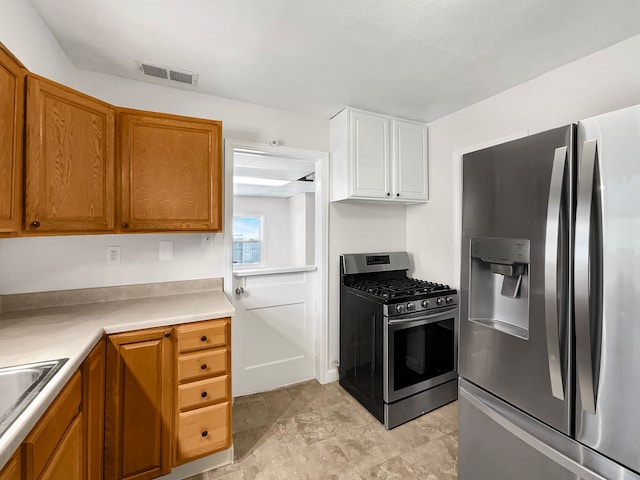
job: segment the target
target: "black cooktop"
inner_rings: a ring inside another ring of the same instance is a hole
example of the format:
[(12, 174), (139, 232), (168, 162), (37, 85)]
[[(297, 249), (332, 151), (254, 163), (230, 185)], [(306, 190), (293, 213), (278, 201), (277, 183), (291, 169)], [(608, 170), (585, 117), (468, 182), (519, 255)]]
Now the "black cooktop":
[(400, 300), (404, 300), (444, 295), (448, 293), (456, 293), (448, 285), (430, 282), (406, 277), (407, 278), (379, 280), (381, 279), (354, 281), (349, 283), (345, 283), (345, 286), (367, 293), (375, 297), (385, 301)]

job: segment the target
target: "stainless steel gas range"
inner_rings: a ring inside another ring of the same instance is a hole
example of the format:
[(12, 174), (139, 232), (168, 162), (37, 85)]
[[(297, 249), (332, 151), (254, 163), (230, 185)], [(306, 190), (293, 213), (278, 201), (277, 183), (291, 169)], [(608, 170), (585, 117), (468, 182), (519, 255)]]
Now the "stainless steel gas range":
[(408, 278), (409, 258), (406, 252), (366, 254), (346, 254), (341, 256), (340, 338), (340, 385), (344, 388), (389, 429), (457, 399), (457, 346), (458, 296), (456, 291), (445, 285)]

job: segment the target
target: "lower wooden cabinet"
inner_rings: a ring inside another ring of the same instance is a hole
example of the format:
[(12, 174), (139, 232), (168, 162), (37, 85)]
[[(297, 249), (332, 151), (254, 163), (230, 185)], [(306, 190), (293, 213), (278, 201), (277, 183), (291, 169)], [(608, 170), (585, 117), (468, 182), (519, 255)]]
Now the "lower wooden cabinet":
[(176, 439), (176, 456), (178, 464), (216, 452), (230, 447), (231, 425), (229, 420), (231, 416), (231, 402), (226, 402), (196, 409), (178, 414), (178, 423)]
[(105, 454), (104, 475), (107, 480), (133, 479), (140, 480), (156, 478), (171, 471), (172, 422), (172, 348), (170, 328), (156, 328), (113, 335), (108, 336), (107, 349), (105, 423)]
[[(73, 480), (83, 478), (84, 462), (84, 451), (82, 447), (82, 414), (80, 409), (82, 393), (80, 372), (76, 372), (27, 437), (22, 446), (23, 454), (24, 476), (25, 480), (66, 479)], [(74, 466), (70, 472), (65, 471), (72, 465)]]
[(83, 429), (83, 416), (80, 412), (75, 418), (64, 435), (55, 451), (39, 478), (41, 480), (82, 480), (88, 478), (84, 476), (84, 464), (83, 460), (84, 454)]
[(232, 447), (230, 345), (230, 318), (224, 318), (171, 327), (155, 328), (110, 335), (99, 342), (29, 434), (24, 442), (0, 472), (0, 480), (137, 480), (153, 479), (169, 473), (172, 467)]
[(103, 338), (94, 348), (81, 367), (83, 392), (82, 412), (84, 419), (83, 426), (85, 457), (85, 478), (91, 480), (101, 480), (103, 476), (105, 395), (105, 368), (106, 356), (105, 339)]
[(22, 480), (21, 455), (21, 449), (19, 449), (9, 460), (2, 470), (0, 472), (0, 480)]
[(174, 466), (232, 447), (231, 392), (230, 318), (214, 320), (176, 326), (175, 330), (176, 360), (176, 392), (177, 398), (175, 410), (176, 422)]

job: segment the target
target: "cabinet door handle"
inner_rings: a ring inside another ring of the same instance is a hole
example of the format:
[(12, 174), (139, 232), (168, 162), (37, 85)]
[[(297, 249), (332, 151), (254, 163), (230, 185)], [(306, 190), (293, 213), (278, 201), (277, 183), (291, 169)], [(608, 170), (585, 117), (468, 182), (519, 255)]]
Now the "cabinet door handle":
[(205, 370), (207, 368), (207, 364), (206, 363), (202, 363), (204, 364), (201, 364), (200, 368), (203, 370)]
[(399, 197), (400, 195), (400, 193), (397, 193), (396, 196)]
[(31, 221), (31, 226), (35, 228), (41, 227), (40, 226), (40, 222), (36, 220), (32, 222)]
[(207, 341), (207, 337), (208, 336), (204, 335), (199, 339), (203, 342), (206, 342)]
[(207, 437), (208, 435), (208, 431), (206, 430), (204, 431), (203, 431), (201, 435), (203, 436), (201, 437)]
[(204, 398), (206, 398), (208, 394), (207, 393), (206, 391), (205, 391), (201, 393), (201, 397)]
[(387, 192), (386, 195), (389, 196), (391, 195), (390, 192)]
[(122, 223), (122, 228), (126, 228), (125, 229), (129, 227), (129, 224), (127, 223)]
[(168, 331), (164, 333), (164, 337), (167, 338), (169, 338), (171, 335), (172, 334)]

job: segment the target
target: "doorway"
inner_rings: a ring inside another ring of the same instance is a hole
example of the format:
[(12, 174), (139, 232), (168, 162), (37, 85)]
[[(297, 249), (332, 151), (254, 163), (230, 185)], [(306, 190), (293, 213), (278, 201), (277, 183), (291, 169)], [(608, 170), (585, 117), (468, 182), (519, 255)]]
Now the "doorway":
[(232, 346), (233, 396), (240, 396), (267, 390), (314, 378), (326, 383), (328, 350), (327, 291), (326, 265), (328, 244), (327, 220), (328, 202), (328, 153), (226, 140), (225, 147), (225, 290), (237, 310), (232, 322)]

